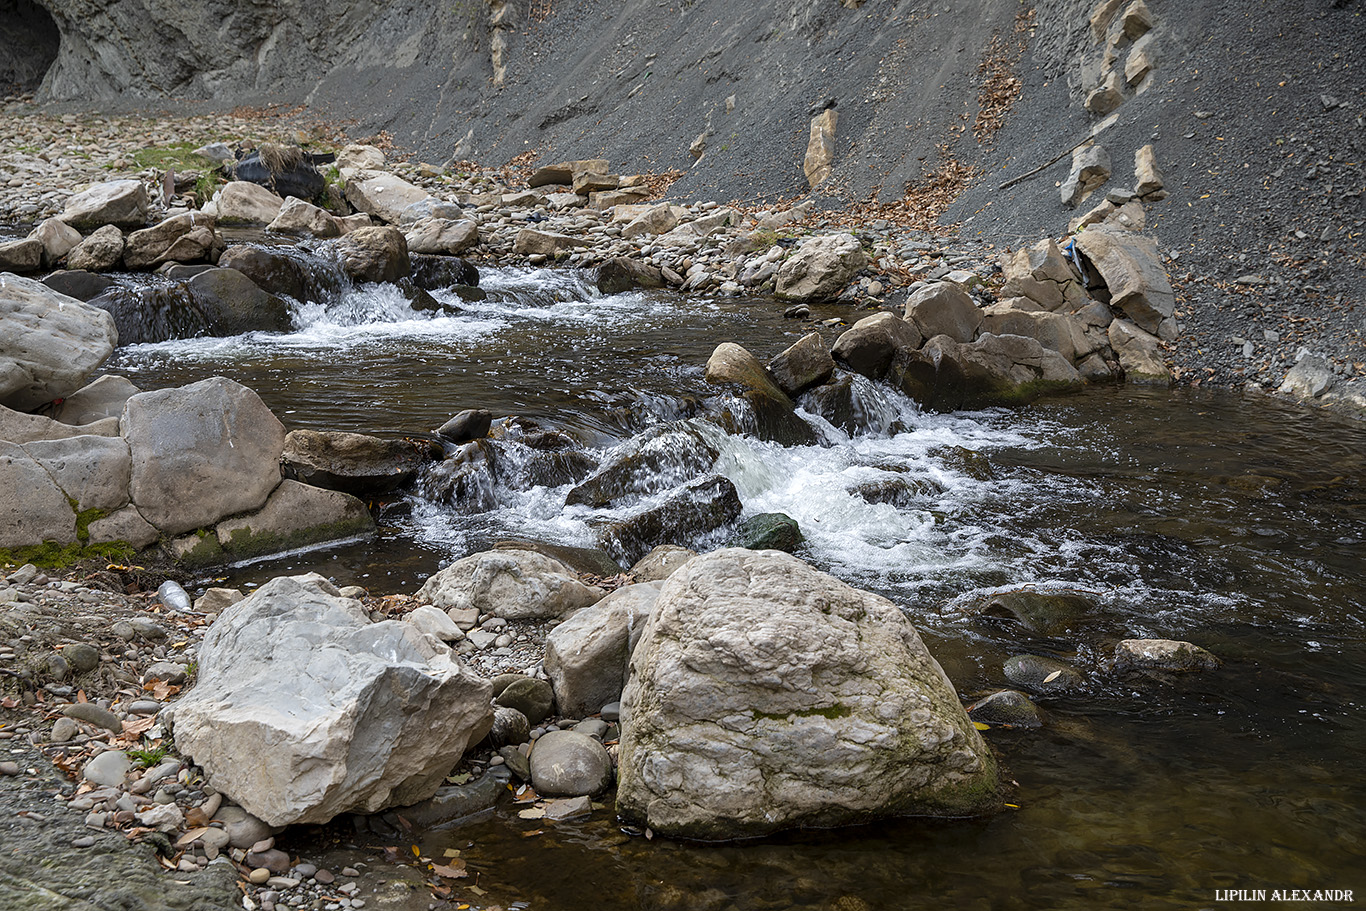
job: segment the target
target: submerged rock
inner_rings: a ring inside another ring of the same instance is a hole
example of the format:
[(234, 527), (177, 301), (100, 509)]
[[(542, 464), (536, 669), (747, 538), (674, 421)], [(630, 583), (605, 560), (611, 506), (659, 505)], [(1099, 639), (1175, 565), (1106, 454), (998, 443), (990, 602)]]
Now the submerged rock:
[(1114, 664), (1115, 670), (1126, 671), (1157, 670), (1161, 671), (1194, 672), (1217, 669), (1221, 664), (1220, 660), (1210, 652), (1189, 642), (1163, 639), (1130, 639), (1119, 642), (1115, 647)]
[(169, 711), (178, 750), (203, 766), (212, 785), (268, 824), (323, 823), (344, 812), (370, 813), (431, 798), (466, 748), (484, 737), (492, 723), (489, 684), (466, 669), (450, 651), (399, 620), (371, 623), (360, 602), (344, 598), (321, 576), (278, 577), (224, 612), (210, 629), (200, 649), (197, 686)]
[(897, 815), (969, 816), (993, 812), (1002, 805), (996, 761), (958, 702), (953, 687), (898, 607), (884, 598), (854, 589), (786, 554), (728, 549), (697, 557), (666, 581), (652, 618), (632, 658), (632, 673), (623, 696), (617, 810), (624, 818), (668, 835), (705, 839), (759, 836), (790, 827), (843, 825)]
[(570, 490), (566, 497), (566, 505), (582, 505), (602, 509), (628, 497), (638, 497), (674, 488), (712, 470), (720, 453), (716, 445), (692, 422), (676, 422), (652, 427), (618, 447), (595, 473)]
[(554, 731), (544, 735), (535, 742), (529, 756), (532, 783), (539, 794), (555, 797), (591, 796), (609, 788), (613, 776), (611, 759), (603, 745), (590, 736), (572, 731)]
[(636, 561), (658, 545), (692, 541), (734, 520), (743, 510), (735, 484), (723, 476), (713, 475), (695, 480), (672, 492), (662, 501), (625, 518), (608, 523), (601, 532), (602, 546), (625, 562)]
[(1092, 614), (1096, 607), (1096, 601), (1090, 596), (1075, 592), (1026, 589), (1015, 589), (991, 594), (977, 603), (976, 609), (981, 615), (1017, 620), (1034, 632), (1044, 635), (1052, 635), (1066, 629), (1078, 620)]
[(1069, 665), (1055, 659), (1033, 655), (1019, 655), (1006, 660), (1003, 668), (1006, 679), (1015, 684), (1033, 692), (1047, 695), (1065, 692), (1079, 688), (1083, 682), (1082, 675)]
[(968, 716), (975, 722), (1011, 727), (1032, 728), (1041, 726), (1043, 722), (1040, 710), (1027, 695), (1015, 690), (1001, 690), (979, 700), (967, 707)]

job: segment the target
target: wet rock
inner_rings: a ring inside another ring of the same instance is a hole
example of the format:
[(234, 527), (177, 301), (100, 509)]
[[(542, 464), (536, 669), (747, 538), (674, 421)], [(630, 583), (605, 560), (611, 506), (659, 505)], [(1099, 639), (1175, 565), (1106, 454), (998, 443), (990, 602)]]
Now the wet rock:
[(514, 746), (527, 742), (530, 738), (531, 722), (519, 709), (505, 705), (495, 705), (493, 725), (488, 736), (489, 741), (496, 750), (509, 745)]
[(96, 272), (112, 271), (121, 263), (125, 244), (123, 232), (116, 225), (106, 225), (93, 232), (67, 254), (67, 265), (69, 269)]
[(1080, 688), (1083, 682), (1081, 674), (1065, 663), (1046, 657), (1031, 655), (1019, 655), (1006, 660), (1003, 668), (1006, 679), (1012, 683), (1032, 692), (1047, 695), (1067, 692)]
[(271, 294), (287, 296), (301, 302), (318, 301), (321, 296), (310, 273), (303, 268), (299, 261), (278, 248), (267, 248), (250, 245), (236, 245), (226, 248), (217, 263), (221, 268), (236, 270), (252, 280), (258, 287)]
[(821, 336), (817, 333), (810, 333), (769, 361), (767, 368), (770, 375), (785, 394), (794, 399), (809, 389), (827, 382), (835, 371), (835, 363)]
[(731, 546), (741, 547), (751, 550), (775, 550), (791, 553), (801, 544), (804, 539), (796, 521), (783, 513), (762, 513), (754, 516), (744, 521), (737, 530)]
[(291, 480), (282, 480), (271, 493), (263, 506), (255, 512), (230, 517), (219, 522), (215, 532), (225, 553), (239, 559), (281, 552), (325, 541), (335, 540), (373, 532), (375, 524), (364, 502), (346, 493), (314, 487)]
[(521, 676), (504, 687), (494, 700), (494, 705), (514, 709), (521, 713), (531, 725), (538, 725), (552, 714), (555, 703), (555, 694), (549, 682), (535, 678)]
[(1163, 639), (1127, 639), (1116, 644), (1114, 658), (1114, 668), (1119, 671), (1149, 671), (1193, 672), (1217, 669), (1221, 664), (1218, 658), (1208, 651), (1189, 642)]
[(695, 423), (684, 421), (658, 425), (645, 431), (613, 450), (595, 473), (571, 489), (566, 497), (566, 505), (585, 505), (596, 509), (606, 507), (629, 497), (637, 497), (671, 489), (713, 469), (720, 450)]
[(67, 202), (60, 219), (81, 232), (112, 225), (121, 228), (140, 228), (146, 224), (150, 202), (147, 192), (140, 181), (132, 179), (123, 179), (98, 184), (72, 196)]
[[(442, 786), (430, 799), (402, 809), (392, 816), (387, 813), (384, 818), (397, 828), (403, 825), (396, 817), (401, 816), (407, 823), (424, 829), (428, 829), (488, 811), (493, 808), (504, 793), (510, 777), (509, 772), (494, 768), (467, 784)], [(525, 758), (517, 753), (518, 758), (525, 764)]]
[(626, 562), (638, 560), (656, 546), (694, 540), (734, 520), (743, 511), (737, 491), (731, 480), (719, 475), (713, 475), (692, 481), (668, 495), (663, 501), (622, 519), (608, 523), (600, 532), (603, 547)]
[(611, 759), (601, 743), (586, 735), (570, 731), (554, 731), (544, 735), (535, 742), (529, 757), (532, 783), (539, 794), (554, 797), (590, 796), (601, 792), (610, 786), (613, 776)]
[(614, 590), (596, 604), (577, 613), (553, 629), (546, 637), (544, 665), (561, 712), (572, 717), (594, 714), (606, 703), (619, 699), (627, 674), (629, 658), (658, 597), (662, 582), (644, 582)]
[(415, 285), (428, 291), (451, 289), (463, 295), (468, 295), (467, 299), (483, 299), (475, 294), (480, 279), (476, 267), (471, 263), (458, 257), (441, 255), (419, 254), (410, 252), (411, 277)]
[(537, 552), (560, 562), (578, 574), (593, 575), (606, 579), (622, 573), (623, 569), (609, 554), (597, 548), (563, 545), (529, 539), (508, 539), (495, 542), (494, 550), (528, 550)]
[(410, 274), (411, 266), (408, 250), (404, 236), (397, 228), (387, 227), (358, 228), (333, 242), (344, 272), (355, 280), (366, 282), (394, 282)]
[(676, 545), (661, 545), (652, 549), (629, 569), (630, 576), (640, 583), (657, 581), (665, 579), (680, 567), (697, 555), (696, 551)]
[(482, 438), (488, 435), (493, 416), (491, 412), (484, 409), (468, 409), (458, 413), (437, 429), (436, 433), (449, 442), (459, 444)]
[(993, 725), (1001, 725), (1009, 727), (1033, 728), (1042, 726), (1042, 716), (1040, 710), (1027, 695), (1015, 690), (1001, 690), (979, 700), (966, 708), (971, 720)]
[(131, 499), (145, 519), (167, 534), (176, 534), (211, 525), (226, 516), (257, 510), (280, 482), (279, 459), (285, 442), (285, 429), (253, 391), (220, 376), (183, 387), (136, 394), (128, 400), (124, 414), (124, 435), (132, 452)]
[(312, 486), (325, 488), (364, 497), (388, 493), (411, 481), (422, 466), (435, 459), (434, 447), (410, 440), (383, 440), (376, 437), (354, 433), (295, 430), (286, 436), (281, 462), (284, 476)]
[(417, 597), (445, 610), (476, 608), (481, 612), (508, 619), (527, 619), (560, 617), (599, 601), (604, 595), (603, 590), (583, 584), (568, 567), (556, 560), (531, 551), (496, 550), (471, 555), (434, 574), (417, 593)]
[(627, 257), (613, 257), (605, 262), (598, 268), (596, 282), (598, 289), (605, 294), (619, 294), (639, 288), (652, 289), (664, 288), (666, 284), (658, 267)]
[(87, 302), (101, 293), (114, 283), (110, 278), (83, 270), (58, 270), (41, 279), (43, 283), (57, 292), (84, 302)]
[(1005, 618), (1020, 622), (1033, 631), (1042, 635), (1054, 635), (1070, 627), (1079, 620), (1094, 614), (1097, 605), (1092, 597), (1076, 592), (1025, 589), (1015, 589), (991, 594), (976, 604), (976, 611), (985, 616)]
[(0, 405), (18, 411), (28, 411), (75, 392), (83, 386), (91, 375), (110, 355), (119, 340), (113, 319), (103, 310), (59, 293), (40, 282), (6, 273), (0, 275), (0, 380)]
[(656, 611), (632, 658), (632, 672), (624, 693), (617, 810), (625, 819), (669, 835), (708, 839), (754, 836), (803, 825), (829, 826), (903, 814), (960, 816), (989, 813), (1000, 807), (996, 762), (959, 704), (954, 689), (898, 607), (878, 596), (856, 590), (786, 554), (731, 549), (700, 556), (665, 582)]
[(808, 303), (832, 299), (838, 296), (859, 269), (866, 265), (867, 259), (857, 239), (852, 234), (832, 234), (813, 237), (805, 241), (793, 255), (783, 262), (776, 277), (775, 293), (780, 300), (804, 302)]
[(208, 259), (216, 241), (213, 219), (195, 211), (168, 218), (154, 226), (131, 233), (126, 239), (123, 257), (125, 266), (130, 269), (150, 269), (167, 262), (182, 263), (202, 262)]
[(833, 357), (856, 373), (875, 380), (883, 379), (898, 351), (918, 349), (922, 343), (922, 336), (913, 323), (905, 321), (894, 314), (883, 312), (860, 320), (839, 336), (832, 349)]
[(747, 404), (754, 417), (754, 430), (760, 438), (777, 442), (783, 445), (809, 445), (817, 441), (813, 429), (794, 413), (795, 406), (791, 399), (774, 383), (761, 362), (739, 344), (727, 342), (718, 345), (708, 360), (705, 373), (706, 382), (731, 389)]
[(947, 335), (955, 341), (965, 343), (972, 342), (983, 319), (982, 313), (968, 293), (957, 283), (941, 280), (920, 289), (909, 296), (904, 308), (904, 318), (906, 322), (913, 323), (921, 336), (926, 339)]
[[(1043, 348), (1035, 339), (1011, 335), (997, 336), (986, 332), (970, 345), (959, 345), (947, 336), (939, 336), (928, 341), (914, 359), (906, 358), (896, 377), (904, 392), (921, 402), (924, 395), (934, 406), (954, 398), (958, 407), (1022, 404), (1043, 395), (1074, 390), (1082, 385), (1081, 375), (1060, 353)], [(925, 390), (925, 378), (931, 365), (934, 386)], [(927, 373), (916, 373), (917, 366)]]
[(902, 478), (891, 478), (881, 480), (865, 482), (853, 487), (850, 492), (871, 504), (883, 503), (893, 505), (901, 509), (908, 508), (927, 497), (942, 493), (942, 488), (933, 482), (926, 480), (913, 480)]
[(531, 770), (529, 761), (526, 755), (517, 746), (505, 746), (498, 751), (498, 755), (504, 758), (507, 767), (512, 775), (519, 781), (531, 782)]
[(216, 789), (233, 797), (247, 810), (271, 825), (327, 821), (342, 812), (368, 813), (429, 798), (468, 746), (484, 737), (492, 722), (489, 685), (409, 625), (396, 621), (372, 622), (359, 602), (339, 597), (334, 587), (317, 575), (275, 578), (218, 619), (202, 641), (197, 686), (169, 710), (178, 749), (201, 765)]

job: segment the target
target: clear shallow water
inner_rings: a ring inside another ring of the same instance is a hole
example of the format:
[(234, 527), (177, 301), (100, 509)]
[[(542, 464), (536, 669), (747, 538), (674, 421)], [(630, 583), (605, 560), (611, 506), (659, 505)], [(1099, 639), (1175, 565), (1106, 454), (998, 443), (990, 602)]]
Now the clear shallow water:
[[(1218, 907), (1216, 888), (1366, 888), (1366, 736), (1360, 668), (1366, 663), (1366, 429), (1268, 400), (1186, 390), (1103, 389), (1014, 411), (922, 416), (900, 398), (868, 384), (859, 391), (878, 431), (850, 438), (826, 426), (826, 446), (787, 448), (743, 438), (722, 439), (718, 467), (738, 485), (747, 514), (782, 510), (800, 520), (810, 562), (903, 604), (965, 699), (1000, 688), (1002, 661), (1025, 651), (1063, 657), (1087, 675), (1081, 693), (1041, 700), (1050, 722), (1040, 732), (988, 731), (1018, 787), (1012, 809), (989, 821), (910, 821), (825, 833), (800, 833), (756, 844), (706, 847), (625, 838), (603, 810), (587, 823), (551, 826), (519, 820), (509, 809), (473, 825), (420, 837), (431, 850), (458, 847), (488, 894), (475, 905), (529, 901), (532, 908), (853, 908)], [(668, 294), (601, 297), (570, 273), (493, 271), (483, 279), (491, 298), (446, 316), (415, 313), (389, 291), (367, 288), (329, 307), (304, 308), (297, 333), (140, 346), (120, 351), (112, 368), (149, 389), (223, 373), (258, 390), (287, 426), (400, 435), (428, 432), (463, 407), (484, 407), (563, 430), (602, 454), (654, 422), (697, 420), (712, 396), (700, 369), (716, 343), (733, 339), (768, 358), (804, 332), (763, 301), (699, 302)], [(416, 498), (379, 540), (243, 569), (239, 582), (312, 567), (379, 592), (410, 590), (436, 567), (509, 534), (591, 544), (588, 511), (562, 508), (567, 487), (504, 488), (497, 509), (466, 516)], [(1100, 609), (1056, 638), (971, 619), (964, 609), (980, 593), (1027, 583), (1083, 589), (1099, 597)], [(1190, 639), (1222, 657), (1222, 670), (1193, 678), (1117, 680), (1102, 668), (1117, 639), (1135, 636)], [(849, 492), (857, 483), (905, 479), (922, 491), (900, 507), (869, 503)]]

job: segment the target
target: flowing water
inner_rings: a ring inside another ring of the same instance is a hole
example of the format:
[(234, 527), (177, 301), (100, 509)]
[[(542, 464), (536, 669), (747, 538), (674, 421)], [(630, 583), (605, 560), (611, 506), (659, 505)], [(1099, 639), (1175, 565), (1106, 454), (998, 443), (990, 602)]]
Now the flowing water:
[[(482, 302), (437, 293), (460, 312), (416, 313), (394, 288), (362, 287), (329, 304), (300, 307), (296, 333), (166, 342), (120, 349), (109, 368), (150, 389), (225, 374), (257, 390), (288, 427), (424, 436), (462, 408), (481, 407), (569, 434), (596, 459), (658, 423), (692, 427), (719, 445), (717, 468), (737, 485), (747, 514), (780, 511), (797, 518), (807, 538), (802, 556), (820, 568), (902, 604), (965, 699), (1003, 687), (1002, 661), (1019, 653), (1049, 654), (1079, 667), (1087, 680), (1080, 692), (1040, 699), (1048, 722), (1037, 731), (994, 729), (986, 734), (1015, 783), (1010, 808), (990, 820), (902, 821), (847, 830), (804, 832), (744, 845), (700, 846), (623, 835), (606, 809), (584, 822), (553, 825), (521, 820), (507, 808), (474, 823), (417, 836), (429, 852), (457, 847), (486, 894), (466, 901), (547, 909), (906, 908), (1215, 908), (1218, 889), (1366, 889), (1366, 735), (1361, 668), (1366, 665), (1366, 427), (1263, 399), (1191, 390), (1100, 389), (1022, 409), (931, 416), (875, 384), (855, 384), (865, 429), (851, 436), (812, 416), (824, 445), (792, 448), (718, 433), (704, 417), (725, 404), (702, 380), (702, 367), (715, 344), (732, 339), (767, 358), (807, 331), (778, 317), (770, 300), (693, 300), (671, 293), (600, 295), (573, 272), (486, 270)], [(495, 508), (461, 511), (415, 494), (387, 510), (379, 538), (238, 569), (237, 584), (310, 568), (379, 593), (411, 590), (434, 569), (509, 535), (591, 546), (599, 513), (563, 504), (569, 484), (537, 485), (513, 471), (491, 485)], [(984, 622), (967, 610), (982, 594), (1023, 585), (1085, 590), (1100, 608), (1056, 638), (1031, 635), (1016, 624)], [(1103, 668), (1116, 640), (1133, 637), (1189, 639), (1223, 658), (1219, 671), (1186, 677), (1117, 678)], [(912, 492), (893, 504), (867, 502), (853, 487), (890, 480)]]

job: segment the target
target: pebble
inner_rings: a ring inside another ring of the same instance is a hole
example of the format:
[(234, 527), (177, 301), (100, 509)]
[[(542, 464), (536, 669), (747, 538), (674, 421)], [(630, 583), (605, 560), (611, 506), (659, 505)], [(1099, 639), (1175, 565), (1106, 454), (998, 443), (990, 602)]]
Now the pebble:
[(0, 762), (0, 775), (11, 776), (17, 776), (21, 773), (21, 769), (18, 763), (10, 761)]
[(271, 875), (271, 871), (263, 867), (251, 870), (248, 878), (251, 883), (258, 885), (264, 885), (269, 879)]
[(90, 835), (86, 835), (77, 837), (71, 841), (71, 846), (77, 848), (88, 848), (93, 846), (96, 841), (95, 837)]
[(54, 722), (50, 737), (52, 743), (65, 743), (71, 741), (79, 732), (79, 727), (74, 719), (63, 716)]
[(122, 724), (119, 718), (112, 712), (93, 703), (76, 703), (61, 707), (61, 711), (65, 716), (98, 725), (114, 733), (122, 733)]
[(92, 783), (108, 787), (116, 787), (122, 785), (131, 766), (129, 758), (124, 752), (116, 750), (107, 750), (88, 762), (82, 772), (84, 778)]
[(355, 878), (361, 876), (360, 871), (352, 867), (344, 867), (341, 872), (342, 875), (348, 877)]
[(326, 869), (317, 869), (313, 877), (316, 882), (323, 884), (332, 884), (335, 880), (335, 875)]

